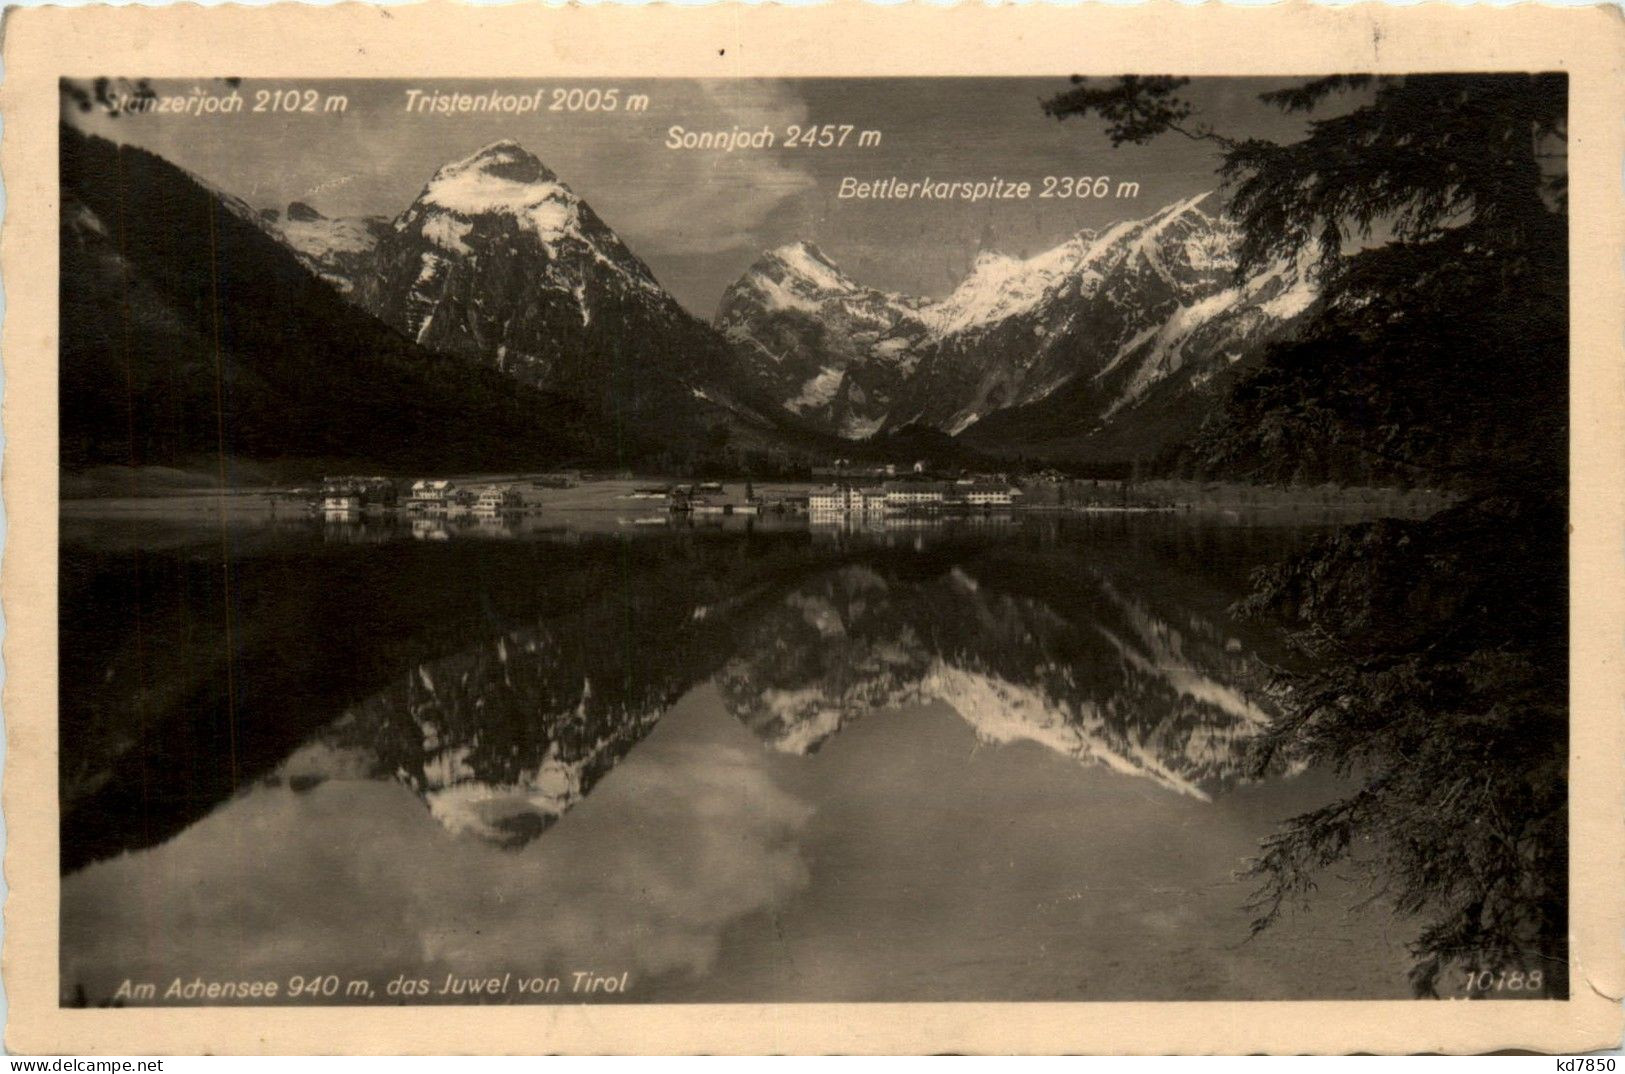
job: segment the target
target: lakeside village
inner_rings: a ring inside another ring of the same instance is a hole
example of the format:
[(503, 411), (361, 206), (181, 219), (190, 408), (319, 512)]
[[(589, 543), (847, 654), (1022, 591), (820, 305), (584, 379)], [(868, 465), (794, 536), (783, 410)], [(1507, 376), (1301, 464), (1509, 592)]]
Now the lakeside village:
[[(1075, 479), (1052, 469), (1014, 479), (1003, 473), (942, 472), (926, 463), (855, 466), (839, 459), (828, 467), (813, 467), (813, 485), (759, 492), (749, 478), (727, 486), (718, 481), (634, 485), (614, 498), (664, 510), (660, 517), (646, 515), (628, 521), (654, 523), (671, 516), (799, 516), (815, 524), (888, 519), (1005, 513), (1021, 510), (1169, 510), (1173, 506), (1133, 492), (1131, 482)], [(566, 490), (596, 483), (636, 481), (631, 473), (597, 475), (574, 469), (496, 480), (461, 481), (437, 477), (398, 480), (382, 476), (329, 476), (319, 489), (296, 489), (290, 494), (307, 500), (309, 512), (332, 522), (402, 514), (425, 518), (483, 520), (508, 519), (565, 506), (548, 498), (547, 490)]]

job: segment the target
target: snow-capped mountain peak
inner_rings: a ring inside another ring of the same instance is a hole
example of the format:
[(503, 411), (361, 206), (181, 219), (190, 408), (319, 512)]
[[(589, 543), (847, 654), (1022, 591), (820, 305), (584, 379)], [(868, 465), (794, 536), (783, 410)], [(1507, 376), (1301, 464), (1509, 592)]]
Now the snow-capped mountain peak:
[(925, 315), (936, 336), (941, 337), (993, 324), (1031, 309), (1045, 298), (1076, 266), (1093, 235), (1087, 231), (1050, 250), (1028, 259), (986, 250), (978, 253), (967, 276), (947, 298), (928, 307)]
[(793, 413), (827, 422), (845, 436), (867, 436), (877, 428), (868, 415), (877, 406), (883, 407), (893, 387), (913, 370), (916, 343), (928, 334), (919, 312), (921, 300), (857, 284), (815, 244), (801, 240), (765, 252), (723, 295), (713, 325), (739, 346), (751, 376), (768, 383), (768, 389)]
[(361, 299), (365, 307), (424, 346), (491, 365), (530, 384), (586, 401), (592, 409), (674, 425), (711, 420), (732, 396), (718, 380), (727, 374), (727, 344), (685, 311), (607, 223), (534, 154), (512, 140), (500, 140), (436, 169), (412, 204), (396, 217), (374, 258), (375, 270)]
[[(505, 140), (489, 145), (469, 157), (442, 167), (427, 184), (417, 204), (425, 209), (445, 210), (461, 220), (500, 213), (517, 219), (546, 243), (569, 237), (583, 239), (580, 214), (581, 200), (536, 157), (514, 142)], [(450, 250), (465, 252), (462, 229), (441, 225), (434, 229)], [(401, 227), (407, 218), (403, 216), (396, 226)]]
[[(810, 242), (783, 246), (761, 259), (726, 293), (715, 323), (743, 346), (741, 358), (778, 389), (787, 408), (850, 437), (918, 422), (957, 435), (999, 413), (1053, 401), (1057, 412), (1046, 419), (1064, 437), (1086, 436), (1135, 409), (1165, 382), (1178, 381), (1178, 391), (1217, 392), (1213, 376), (1287, 330), (1315, 297), (1308, 275), (1281, 265), (1236, 280), (1239, 229), (1213, 210), (1214, 193), (1201, 191), (1142, 218), (1123, 220), (1098, 231), (1085, 229), (1031, 257), (983, 249), (953, 291), (937, 301), (878, 291), (854, 282)], [(1178, 434), (1166, 422), (1160, 435)]]
[(753, 293), (766, 311), (790, 309), (814, 312), (820, 309), (822, 303), (854, 294), (864, 290), (845, 275), (838, 266), (812, 242), (800, 241), (766, 251), (723, 298), (724, 312), (738, 291)]
[[(1220, 225), (1199, 208), (1213, 193), (1205, 192), (1172, 204), (1142, 221), (1124, 221), (1100, 233), (1086, 229), (1048, 250), (1026, 259), (986, 250), (978, 253), (966, 278), (946, 299), (929, 307), (925, 313), (937, 336), (992, 328), (1004, 320), (1033, 311), (1040, 304), (1071, 293), (1085, 298), (1103, 280), (1106, 272), (1132, 258), (1144, 263), (1171, 286), (1182, 286), (1167, 266), (1163, 247), (1175, 229), (1209, 236)], [(1179, 257), (1190, 268), (1211, 269), (1217, 260), (1200, 237), (1195, 239), (1191, 258)]]
[(815, 286), (827, 290), (853, 290), (858, 288), (817, 245), (808, 241), (797, 241), (768, 252), (764, 257), (778, 262), (786, 271)]
[(442, 166), (431, 181), (456, 178), (463, 175), (476, 174), (518, 183), (557, 182), (558, 176), (545, 166), (539, 158), (513, 139), (501, 139), (482, 148), (462, 159)]
[[(437, 170), (412, 205), (393, 221), (391, 237), (377, 258), (382, 271), (369, 305), (423, 343), (451, 330), (441, 346), (478, 353), (495, 352), (499, 366), (512, 354), (522, 363), (558, 341), (502, 339), (519, 327), (510, 319), (502, 326), (488, 320), (513, 301), (523, 302), (525, 289), (559, 293), (548, 305), (568, 304), (578, 325), (587, 326), (611, 295), (643, 304), (676, 306), (647, 268), (568, 186), (536, 156), (512, 140), (500, 140)], [(475, 278), (483, 279), (500, 262), (503, 284), (494, 292), (482, 287), (463, 297), (463, 290)]]

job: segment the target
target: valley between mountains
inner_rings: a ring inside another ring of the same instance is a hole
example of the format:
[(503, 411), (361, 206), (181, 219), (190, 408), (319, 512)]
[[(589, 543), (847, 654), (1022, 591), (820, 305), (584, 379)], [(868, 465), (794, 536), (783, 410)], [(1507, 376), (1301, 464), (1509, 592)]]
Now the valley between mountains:
[[(208, 447), (213, 431), (190, 428), (199, 407), (174, 369), (217, 363), (238, 377), (226, 401), (235, 455), (263, 458), (278, 439), (284, 454), (395, 464), (418, 460), (427, 442), (401, 429), (403, 411), (459, 462), (489, 465), (577, 458), (675, 465), (733, 457), (809, 460), (920, 439), (942, 452), (1112, 465), (1152, 459), (1192, 435), (1271, 342), (1287, 338), (1317, 297), (1305, 264), (1278, 263), (1238, 276), (1239, 232), (1200, 194), (1023, 258), (986, 249), (953, 291), (938, 298), (886, 292), (855, 280), (810, 240), (765, 251), (721, 296), (710, 322), (691, 315), (605, 220), (533, 152), (504, 140), (440, 167), (396, 217), (329, 218), (306, 202), (260, 210), (155, 156), (63, 128), (64, 264), (86, 298), (143, 290), (149, 312), (112, 324), (103, 303), (64, 301), (64, 390), (83, 394), (86, 429), (67, 429), (65, 460), (171, 462)], [(118, 352), (154, 422), (136, 422), (147, 442), (131, 445), (89, 425), (108, 350)], [(133, 200), (170, 206), (170, 239), (145, 232), (160, 220), (119, 214)], [(208, 251), (178, 236), (215, 235)], [(214, 324), (227, 326), (217, 349), (210, 342)], [(299, 341), (325, 336), (316, 353)]]

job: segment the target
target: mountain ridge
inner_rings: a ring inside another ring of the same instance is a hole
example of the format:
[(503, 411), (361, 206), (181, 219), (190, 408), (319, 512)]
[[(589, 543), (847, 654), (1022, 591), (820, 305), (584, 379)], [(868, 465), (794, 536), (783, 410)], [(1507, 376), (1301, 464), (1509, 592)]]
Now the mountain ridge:
[(730, 344), (684, 309), (660, 284), (651, 269), (590, 206), (535, 155), (512, 139), (501, 139), (437, 169), (411, 204), (394, 218), (373, 251), (371, 270), (357, 281), (353, 297), (359, 305), (421, 345), (496, 369), (525, 384), (577, 398), (625, 437), (645, 441), (653, 451), (685, 457), (738, 449), (775, 455), (822, 442), (749, 384), (738, 383)]
[(814, 242), (802, 239), (765, 251), (724, 291), (709, 324), (690, 315), (616, 232), (542, 160), (512, 139), (500, 139), (434, 170), (412, 203), (385, 225), (379, 217), (330, 221), (309, 205), (261, 215), (266, 229), (364, 309), (421, 345), (496, 369), (528, 385), (561, 393), (651, 439), (694, 439), (694, 429), (725, 427), (740, 444), (789, 438), (815, 451), (921, 429), (951, 437), (968, 451), (1119, 462), (1153, 456), (1193, 435), (1269, 342), (1286, 337), (1316, 296), (1306, 265), (1276, 265), (1236, 278), (1239, 234), (1230, 220), (1208, 213), (1211, 191), (1182, 198), (1146, 216), (1079, 233), (1029, 258), (982, 250), (953, 291), (933, 299), (884, 290), (856, 281)]
[[(1180, 380), (1185, 409), (1204, 413), (1210, 406), (1189, 406), (1193, 393), (1216, 397), (1223, 368), (1255, 355), (1261, 344), (1284, 335), (1315, 298), (1305, 265), (1274, 265), (1240, 280), (1234, 279), (1239, 235), (1231, 223), (1202, 210), (1212, 192), (1181, 199), (1142, 219), (1121, 221), (1101, 231), (1083, 230), (1047, 251), (1022, 259), (984, 249), (954, 291), (937, 300), (872, 289), (854, 281), (819, 250), (815, 271), (808, 271), (807, 243), (794, 243), (766, 252), (725, 292), (713, 322), (742, 348), (754, 374), (788, 396), (790, 408), (845, 436), (860, 437), (917, 424), (942, 431), (993, 451), (1024, 442), (1010, 415), (1037, 407), (1051, 443), (1068, 437), (1100, 440), (1168, 380)], [(1157, 434), (1161, 442), (1195, 430), (1186, 416)], [(1146, 424), (1169, 421), (1166, 406)]]
[(59, 353), (61, 460), (69, 468), (112, 462), (129, 465), (184, 463), (200, 458), (352, 460), (381, 467), (494, 465), (591, 457), (604, 450), (574, 401), (550, 392), (515, 386), (495, 375), (416, 346), (352, 305), (266, 229), (260, 214), (151, 152), (99, 138), (64, 125), (58, 130), (61, 189)]

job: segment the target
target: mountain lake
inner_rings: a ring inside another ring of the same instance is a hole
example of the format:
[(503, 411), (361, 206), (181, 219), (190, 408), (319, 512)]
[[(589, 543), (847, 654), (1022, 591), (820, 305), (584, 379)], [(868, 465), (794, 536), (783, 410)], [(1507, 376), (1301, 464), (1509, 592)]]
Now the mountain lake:
[(1328, 875), (1308, 907), (1250, 939), (1246, 862), (1277, 824), (1345, 790), (1334, 776), (1285, 761), (1258, 772), (1248, 750), (1274, 711), (1270, 667), (1291, 665), (1276, 629), (1231, 616), (1252, 568), (1294, 554), (1331, 521), (1216, 513), (990, 518), (852, 530), (770, 518), (634, 525), (613, 514), (546, 513), (517, 524), (426, 525), (403, 519), (329, 525), (293, 512), (176, 510), (63, 511), (59, 579), (62, 846), (61, 989), (63, 1003), (263, 1002), (243, 982), (276, 982), (276, 1002), (709, 1002), (1408, 998), (1407, 924), (1353, 883)]

